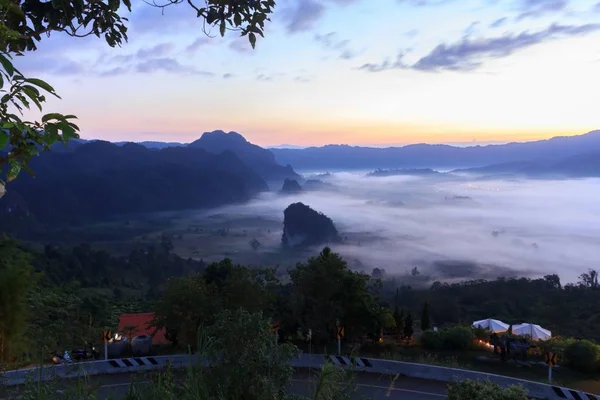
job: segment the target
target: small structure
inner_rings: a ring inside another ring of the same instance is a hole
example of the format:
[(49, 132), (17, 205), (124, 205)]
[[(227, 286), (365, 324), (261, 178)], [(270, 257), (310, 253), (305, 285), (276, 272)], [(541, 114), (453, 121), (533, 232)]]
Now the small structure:
[(124, 314), (119, 317), (119, 324), (118, 331), (123, 334), (127, 335), (131, 338), (138, 336), (152, 336), (152, 345), (170, 344), (170, 343), (165, 337), (165, 330), (164, 328), (157, 331), (155, 327), (151, 326), (151, 322), (154, 316), (153, 313), (137, 313), (133, 314)]
[(551, 338), (551, 331), (548, 330), (538, 325), (529, 323), (525, 323), (521, 324), (512, 326), (512, 331), (513, 335), (529, 335), (532, 340), (546, 340)]
[(475, 327), (480, 327), (488, 330), (494, 333), (503, 333), (508, 331), (509, 325), (499, 320), (489, 318), (482, 320), (474, 321), (472, 325)]

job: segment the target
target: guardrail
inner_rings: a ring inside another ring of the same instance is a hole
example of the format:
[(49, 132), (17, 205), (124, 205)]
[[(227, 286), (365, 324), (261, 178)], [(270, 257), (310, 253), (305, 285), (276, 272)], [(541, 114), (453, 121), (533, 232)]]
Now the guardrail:
[[(298, 368), (307, 368), (320, 369), (327, 361), (345, 368), (352, 368), (359, 372), (401, 376), (446, 382), (458, 382), (466, 379), (477, 380), (488, 379), (502, 386), (521, 385), (527, 390), (531, 398), (551, 400), (600, 400), (600, 396), (571, 389), (498, 375), (460, 369), (413, 363), (402, 362), (389, 360), (329, 355), (311, 354), (302, 354), (301, 356), (290, 361), (291, 365)], [(197, 356), (183, 355), (128, 358), (83, 362), (72, 364), (23, 369), (8, 371), (0, 375), (0, 385), (12, 386), (21, 385), (30, 380), (49, 380), (56, 377), (67, 378), (75, 378), (85, 376), (107, 374), (136, 373), (164, 368), (169, 363), (175, 368), (182, 368), (198, 361)]]

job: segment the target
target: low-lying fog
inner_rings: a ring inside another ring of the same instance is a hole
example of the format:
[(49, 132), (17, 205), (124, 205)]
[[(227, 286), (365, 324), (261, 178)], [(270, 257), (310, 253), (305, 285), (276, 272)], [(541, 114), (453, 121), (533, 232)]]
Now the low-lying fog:
[[(334, 184), (334, 191), (309, 191), (294, 195), (283, 195), (271, 192), (245, 205), (227, 207), (217, 212), (224, 213), (258, 215), (283, 221), (283, 210), (292, 202), (301, 202), (331, 217), (342, 237), (349, 236), (345, 243), (332, 246), (334, 250), (351, 259), (355, 258), (363, 262), (360, 268), (370, 272), (373, 267), (385, 268), (388, 273), (404, 273), (416, 265), (421, 272), (443, 280), (453, 277), (468, 278), (491, 277), (504, 275), (535, 276), (556, 273), (566, 282), (574, 282), (581, 273), (600, 266), (600, 179), (555, 181), (519, 180), (510, 181), (473, 179), (466, 177), (447, 178), (402, 176), (380, 178), (364, 177), (364, 174), (338, 173), (321, 180)], [(463, 261), (463, 272), (454, 276), (452, 261)], [(477, 264), (477, 269), (464, 271), (464, 262)]]

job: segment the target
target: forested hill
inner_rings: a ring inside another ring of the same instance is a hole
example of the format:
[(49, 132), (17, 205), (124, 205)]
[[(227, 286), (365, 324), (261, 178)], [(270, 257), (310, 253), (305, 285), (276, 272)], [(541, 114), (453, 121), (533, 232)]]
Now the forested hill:
[(249, 142), (240, 134), (236, 132), (232, 132), (226, 133), (220, 129), (215, 131), (203, 133), (199, 139), (187, 145), (188, 147), (204, 149), (209, 152), (217, 154), (224, 151), (231, 151), (237, 155), (244, 163), (250, 167), (265, 180), (275, 180), (294, 179), (300, 177), (289, 164), (285, 166), (278, 164), (273, 153), (269, 150)]
[(44, 153), (33, 159), (30, 166), (35, 173), (35, 178), (23, 173), (19, 178), (7, 186), (7, 193), (3, 199), (0, 210), (0, 224), (6, 229), (12, 224), (29, 221), (66, 224), (93, 221), (120, 214), (212, 207), (235, 202), (246, 201), (259, 192), (268, 189), (264, 180), (231, 152), (212, 154), (198, 148), (176, 147), (154, 150), (132, 143), (121, 146), (107, 142), (97, 141), (77, 146), (73, 151)]

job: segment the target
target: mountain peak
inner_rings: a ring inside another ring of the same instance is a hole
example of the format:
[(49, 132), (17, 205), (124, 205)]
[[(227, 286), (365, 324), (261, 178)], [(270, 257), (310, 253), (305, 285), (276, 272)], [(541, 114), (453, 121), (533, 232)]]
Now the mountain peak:
[(232, 131), (227, 133), (222, 130), (217, 130), (210, 132), (204, 132), (198, 141), (206, 142), (207, 141), (221, 141), (221, 142), (225, 141), (239, 143), (247, 143), (247, 140), (240, 134), (236, 132)]

